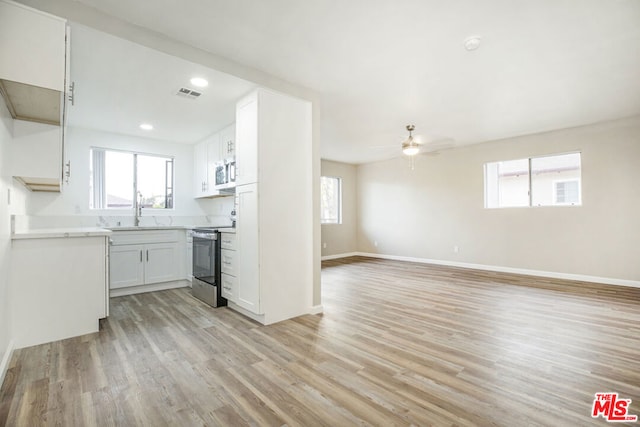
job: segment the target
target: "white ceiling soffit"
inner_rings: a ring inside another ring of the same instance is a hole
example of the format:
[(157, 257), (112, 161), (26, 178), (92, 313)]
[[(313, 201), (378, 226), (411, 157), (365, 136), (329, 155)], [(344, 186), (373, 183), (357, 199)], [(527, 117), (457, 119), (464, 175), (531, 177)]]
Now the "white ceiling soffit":
[[(377, 150), (369, 147), (399, 143), (405, 135), (404, 126), (412, 122), (425, 141), (449, 138), (459, 145), (598, 122), (640, 114), (640, 0), (539, 0), (519, 1), (497, 0), (349, 0), (270, 0), (184, 0), (179, 2), (138, 0), (78, 0), (108, 14), (319, 92), (322, 100), (321, 154), (324, 158), (359, 163), (398, 155), (399, 147)], [(465, 51), (464, 40), (473, 35), (482, 38), (478, 50)]]
[[(235, 103), (239, 97), (247, 93), (255, 85), (237, 78), (78, 24), (71, 23), (71, 76), (75, 84), (74, 106), (69, 109), (68, 125), (180, 143), (195, 143), (235, 121)], [(207, 79), (209, 84), (206, 88), (196, 88), (190, 82), (191, 77), (202, 77)], [(183, 86), (202, 94), (197, 97), (176, 95)], [(153, 131), (146, 131), (139, 128), (142, 122), (153, 124)]]

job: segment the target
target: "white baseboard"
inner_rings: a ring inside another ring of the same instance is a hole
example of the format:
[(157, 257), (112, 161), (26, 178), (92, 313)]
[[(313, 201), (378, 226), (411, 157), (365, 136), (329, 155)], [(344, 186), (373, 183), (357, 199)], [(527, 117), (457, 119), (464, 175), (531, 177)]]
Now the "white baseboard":
[(15, 341), (11, 340), (8, 345), (3, 358), (0, 364), (0, 387), (2, 386), (11, 358), (13, 354), (14, 348), (14, 342)]
[(309, 313), (310, 314), (314, 315), (323, 313), (323, 306), (321, 305), (315, 305), (310, 308)]
[(342, 258), (354, 256), (361, 254), (357, 252), (349, 252), (351, 253), (346, 253), (331, 255), (329, 255), (321, 257), (322, 261)]
[(612, 285), (632, 287), (640, 288), (640, 281), (586, 275), (569, 273), (555, 272), (508, 267), (450, 261), (391, 255), (362, 252), (358, 252), (353, 255), (359, 256), (386, 259), (448, 266), (480, 270), (519, 274), (551, 278), (607, 284)]
[(180, 280), (176, 281), (167, 282), (145, 285), (136, 286), (124, 288), (119, 288), (110, 290), (110, 297), (117, 297), (122, 296), (142, 293), (163, 290), (186, 287), (190, 287), (190, 283), (186, 280)]

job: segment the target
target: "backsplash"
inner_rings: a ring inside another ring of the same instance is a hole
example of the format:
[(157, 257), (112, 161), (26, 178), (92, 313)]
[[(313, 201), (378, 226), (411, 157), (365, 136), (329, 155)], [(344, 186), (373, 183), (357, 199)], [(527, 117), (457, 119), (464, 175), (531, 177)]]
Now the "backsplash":
[[(97, 227), (101, 228), (120, 227), (130, 227), (134, 225), (134, 217), (131, 215), (124, 216), (84, 215), (64, 215), (46, 216), (12, 215), (12, 232), (17, 232), (34, 229), (63, 228), (88, 228)], [(195, 226), (228, 227), (232, 225), (228, 215), (179, 216), (156, 216), (150, 215), (140, 217), (140, 226)]]

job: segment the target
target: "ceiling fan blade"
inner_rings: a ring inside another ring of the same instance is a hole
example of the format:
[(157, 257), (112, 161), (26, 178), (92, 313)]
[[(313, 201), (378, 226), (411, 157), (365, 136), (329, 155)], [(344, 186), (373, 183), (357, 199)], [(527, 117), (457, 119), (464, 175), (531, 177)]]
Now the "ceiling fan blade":
[(443, 138), (426, 143), (421, 145), (420, 150), (420, 154), (426, 154), (437, 153), (441, 151), (447, 150), (455, 147), (455, 141), (451, 138)]
[(399, 147), (399, 144), (389, 144), (385, 145), (373, 145), (367, 146), (367, 149), (378, 150), (385, 149), (389, 150), (390, 149)]

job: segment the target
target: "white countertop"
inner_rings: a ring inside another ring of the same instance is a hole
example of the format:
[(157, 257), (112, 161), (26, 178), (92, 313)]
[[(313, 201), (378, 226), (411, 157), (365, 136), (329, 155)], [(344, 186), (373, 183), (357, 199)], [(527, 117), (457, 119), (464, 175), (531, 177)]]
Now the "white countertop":
[(182, 225), (168, 226), (159, 226), (117, 227), (102, 228), (96, 227), (70, 228), (50, 228), (34, 229), (17, 231), (10, 237), (14, 240), (25, 239), (56, 238), (79, 237), (109, 236), (114, 232), (142, 231), (153, 230), (188, 230), (196, 228), (214, 228), (223, 233), (235, 233), (237, 229), (230, 227), (215, 227), (210, 225), (204, 226), (186, 226)]
[(156, 225), (154, 226), (124, 226), (108, 227), (109, 230), (114, 231), (135, 231), (158, 230), (186, 230), (195, 228), (191, 226), (177, 225), (172, 226), (168, 225), (167, 226), (161, 225)]
[(26, 230), (17, 232), (11, 235), (12, 240), (29, 239), (58, 238), (81, 237), (109, 236), (112, 232), (107, 229), (94, 227), (92, 228), (62, 228), (36, 229)]
[(227, 226), (222, 226), (202, 225), (198, 226), (192, 225), (157, 225), (153, 226), (128, 226), (108, 227), (109, 230), (114, 231), (135, 231), (158, 230), (190, 230), (198, 228), (212, 229), (216, 229), (222, 232), (231, 233), (235, 233), (235, 228)]
[(236, 233), (236, 228), (230, 227), (215, 227), (222, 233)]

